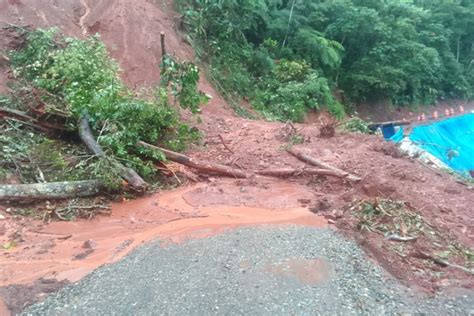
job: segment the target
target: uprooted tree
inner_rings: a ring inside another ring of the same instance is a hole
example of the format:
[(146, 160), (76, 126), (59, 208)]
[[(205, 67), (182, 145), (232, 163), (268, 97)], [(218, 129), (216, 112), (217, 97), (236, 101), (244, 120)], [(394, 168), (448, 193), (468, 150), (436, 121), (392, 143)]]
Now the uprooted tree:
[[(82, 40), (61, 36), (57, 29), (28, 31), (15, 29), (23, 34), (24, 42), (19, 50), (13, 51), (8, 56), (15, 78), (11, 96), (0, 96), (0, 115), (3, 134), (0, 140), (3, 146), (1, 153), (0, 177), (12, 169), (28, 182), (53, 182), (50, 189), (57, 196), (61, 191), (60, 185), (74, 187), (81, 184), (74, 181), (95, 179), (100, 181), (100, 187), (117, 190), (125, 184), (136, 192), (143, 192), (148, 186), (147, 180), (153, 180), (158, 175), (154, 163), (165, 159), (164, 154), (138, 145), (139, 141), (159, 145), (176, 151), (183, 150), (186, 144), (199, 138), (199, 132), (180, 121), (178, 105), (197, 113), (200, 104), (206, 101), (204, 94), (198, 91), (199, 69), (190, 62), (181, 62), (171, 55), (163, 56), (161, 72), (164, 79), (160, 85), (152, 91), (144, 92), (140, 95), (127, 89), (119, 77), (119, 69), (115, 61), (111, 59), (104, 45), (97, 36)], [(48, 183), (42, 183), (40, 196), (44, 196), (48, 190)], [(19, 195), (24, 197), (30, 188), (18, 187)], [(35, 165), (32, 175), (20, 172)], [(8, 193), (4, 196), (12, 196), (15, 186), (8, 186)], [(51, 163), (58, 165), (55, 172), (50, 172)], [(170, 105), (168, 95), (174, 96), (174, 104)], [(50, 155), (51, 160), (39, 158)], [(65, 186), (63, 192), (71, 192)], [(85, 146), (80, 146), (80, 139)], [(76, 147), (67, 149), (72, 144)]]

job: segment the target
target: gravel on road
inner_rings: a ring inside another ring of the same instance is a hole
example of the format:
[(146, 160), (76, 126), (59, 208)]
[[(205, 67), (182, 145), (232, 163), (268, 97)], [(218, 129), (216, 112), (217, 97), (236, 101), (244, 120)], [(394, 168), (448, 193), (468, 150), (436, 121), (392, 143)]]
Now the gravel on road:
[(473, 292), (459, 293), (455, 296), (426, 297), (400, 284), (368, 258), (359, 247), (336, 231), (298, 226), (261, 226), (228, 231), (212, 238), (191, 240), (182, 244), (163, 247), (157, 242), (146, 245), (134, 251), (120, 262), (100, 268), (78, 283), (66, 287), (43, 302), (32, 306), (23, 313), (26, 315), (211, 315), (371, 315), (416, 314), (443, 315), (465, 315), (474, 314), (474, 296)]

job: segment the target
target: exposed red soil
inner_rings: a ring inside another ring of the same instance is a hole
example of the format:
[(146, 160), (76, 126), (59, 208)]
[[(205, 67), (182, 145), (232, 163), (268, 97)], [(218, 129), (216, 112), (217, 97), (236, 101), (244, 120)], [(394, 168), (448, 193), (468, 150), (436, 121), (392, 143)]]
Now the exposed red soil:
[[(471, 215), (474, 198), (474, 191), (463, 184), (455, 182), (453, 178), (425, 167), (415, 160), (410, 160), (399, 153), (396, 147), (384, 142), (377, 136), (349, 134), (339, 134), (333, 138), (325, 139), (319, 138), (319, 128), (313, 125), (297, 125), (306, 142), (295, 147), (338, 167), (362, 176), (362, 183), (355, 185), (346, 184), (337, 179), (312, 179), (304, 178), (292, 180), (305, 185), (313, 190), (314, 196), (311, 200), (311, 209), (323, 215), (334, 210), (336, 215), (329, 214), (328, 218), (335, 219), (342, 217), (335, 224), (349, 236), (354, 236), (367, 252), (384, 266), (389, 272), (412, 285), (431, 290), (435, 290), (448, 286), (458, 286), (472, 288), (474, 284), (473, 276), (455, 269), (441, 268), (425, 260), (411, 258), (411, 264), (395, 253), (386, 250), (396, 242), (388, 242), (383, 236), (375, 234), (364, 234), (358, 231), (354, 219), (349, 212), (338, 212), (357, 199), (387, 198), (407, 202), (423, 216), (424, 220), (434, 226), (448, 238), (446, 242), (458, 240), (472, 250), (474, 233), (474, 222)], [(209, 145), (208, 151), (195, 152), (201, 159), (212, 159), (228, 164), (234, 162), (241, 166), (251, 166), (259, 170), (282, 167), (303, 167), (304, 165), (281, 149), (284, 144), (280, 141), (280, 136), (285, 128), (282, 124), (245, 121), (232, 119), (220, 120), (216, 118), (214, 122), (220, 126), (224, 139), (235, 154), (225, 151), (222, 145), (215, 141)], [(430, 252), (436, 249), (429, 239), (422, 238), (413, 244), (413, 249)]]
[[(288, 179), (275, 179), (256, 177), (242, 180), (207, 177), (200, 183), (186, 185), (174, 191), (161, 193), (133, 201), (113, 204), (111, 217), (100, 216), (90, 220), (44, 223), (23, 218), (0, 220), (0, 243), (3, 244), (13, 238), (17, 239), (17, 246), (9, 250), (0, 250), (0, 287), (16, 284), (28, 285), (41, 278), (63, 280), (74, 282), (101, 265), (119, 260), (137, 245), (159, 238), (165, 246), (169, 242), (180, 242), (189, 238), (202, 238), (236, 227), (261, 224), (293, 224), (326, 227), (329, 221), (360, 242), (368, 254), (380, 262), (388, 271), (408, 284), (430, 290), (456, 286), (472, 288), (474, 281), (473, 277), (461, 271), (449, 268), (439, 268), (420, 258), (415, 269), (386, 249), (387, 242), (381, 235), (369, 235), (358, 233), (342, 209), (354, 200), (381, 197), (409, 202), (425, 219), (439, 230), (470, 248), (474, 246), (474, 221), (471, 214), (474, 201), (474, 190), (454, 181), (452, 177), (426, 168), (417, 161), (402, 156), (377, 136), (338, 133), (333, 138), (319, 138), (319, 116), (308, 120), (314, 124), (296, 125), (305, 142), (295, 147), (337, 167), (361, 176), (363, 180), (358, 184), (346, 183), (340, 179), (327, 177), (304, 177)], [(60, 1), (12, 0), (0, 0), (0, 21), (37, 27), (59, 26), (68, 35), (80, 37), (98, 32), (124, 71), (122, 77), (130, 87), (151, 86), (159, 79), (158, 63), (160, 59), (159, 31), (167, 33), (167, 49), (182, 58), (193, 58), (192, 49), (176, 31), (176, 15), (165, 1), (157, 5), (145, 0), (66, 0)], [(199, 87), (214, 98), (203, 109), (201, 129), (205, 135), (205, 143), (188, 151), (191, 156), (225, 164), (250, 171), (287, 167), (299, 168), (305, 165), (286, 153), (288, 130), (284, 124), (236, 118), (212, 86), (203, 78)], [(2, 33), (0, 37), (0, 51), (7, 48), (10, 42)], [(4, 68), (0, 78), (0, 88), (8, 74)], [(229, 152), (222, 144), (219, 134), (234, 153)]]
[[(73, 282), (77, 281), (101, 265), (117, 261), (143, 242), (159, 239), (165, 247), (168, 243), (178, 243), (191, 238), (203, 238), (220, 233), (228, 229), (244, 226), (292, 224), (319, 227), (328, 227), (327, 220), (309, 211), (307, 201), (313, 196), (310, 189), (297, 183), (282, 182), (272, 179), (261, 179), (257, 187), (253, 181), (242, 181), (230, 179), (221, 179), (212, 183), (201, 183), (182, 187), (178, 189), (127, 202), (116, 203), (112, 205), (112, 213), (110, 217), (99, 216), (91, 220), (82, 220), (68, 223), (62, 222), (43, 223), (26, 219), (16, 220), (8, 218), (0, 223), (0, 244), (4, 244), (14, 238), (18, 241), (17, 246), (8, 251), (2, 250), (0, 264), (0, 295), (4, 296), (7, 307), (13, 310), (40, 297), (28, 285), (41, 278), (63, 282)], [(21, 289), (26, 300), (14, 300), (11, 296), (16, 296)], [(280, 199), (272, 199), (277, 195)]]
[[(161, 59), (160, 32), (164, 32), (166, 36), (166, 45), (168, 53), (173, 54), (182, 59), (193, 59), (193, 51), (191, 47), (177, 31), (177, 24), (179, 20), (179, 15), (173, 11), (171, 1), (131, 0), (52, 0), (48, 1), (26, 0), (11, 1), (7, 0), (0, 0), (0, 28), (7, 23), (23, 26), (47, 28), (58, 27), (67, 35), (77, 37), (99, 33), (102, 39), (107, 45), (112, 56), (119, 62), (122, 72), (122, 79), (132, 88), (154, 86), (159, 80), (159, 64)], [(199, 88), (212, 98), (203, 111), (211, 111), (222, 116), (232, 115), (226, 103), (202, 75)], [(0, 30), (0, 52), (9, 49), (9, 41)], [(0, 67), (0, 87), (4, 87), (7, 69)]]

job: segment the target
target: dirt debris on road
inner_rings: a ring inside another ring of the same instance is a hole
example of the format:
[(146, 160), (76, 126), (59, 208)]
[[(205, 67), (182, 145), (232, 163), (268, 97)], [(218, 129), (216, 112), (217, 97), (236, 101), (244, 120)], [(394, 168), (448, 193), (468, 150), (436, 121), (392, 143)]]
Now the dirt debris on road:
[(183, 244), (164, 247), (157, 242), (139, 248), (119, 263), (100, 268), (78, 283), (67, 287), (38, 304), (26, 310), (23, 315), (65, 315), (92, 314), (96, 315), (123, 314), (152, 315), (158, 313), (176, 315), (277, 315), (308, 314), (331, 315), (384, 315), (407, 314), (467, 315), (473, 311), (474, 297), (471, 293), (464, 291), (452, 293), (451, 297), (437, 296), (421, 296), (416, 292), (400, 284), (374, 263), (368, 260), (357, 244), (329, 229), (287, 225), (278, 227), (263, 226), (233, 230), (207, 239), (192, 240)]

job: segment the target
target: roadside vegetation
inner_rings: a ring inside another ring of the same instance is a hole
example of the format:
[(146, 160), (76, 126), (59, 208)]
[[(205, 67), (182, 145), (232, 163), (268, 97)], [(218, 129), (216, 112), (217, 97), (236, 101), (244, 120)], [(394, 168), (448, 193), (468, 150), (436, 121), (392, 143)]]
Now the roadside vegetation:
[[(174, 56), (166, 55), (161, 64), (162, 82), (156, 88), (137, 92), (129, 90), (119, 79), (119, 66), (109, 55), (105, 46), (97, 36), (82, 40), (62, 36), (57, 29), (39, 29), (34, 31), (16, 30), (23, 34), (24, 42), (18, 50), (10, 52), (8, 56), (15, 79), (10, 85), (11, 95), (0, 97), (0, 108), (5, 119), (0, 123), (2, 131), (0, 138), (0, 181), (12, 183), (40, 183), (97, 179), (108, 192), (121, 192), (127, 184), (122, 179), (123, 170), (133, 170), (153, 187), (159, 184), (160, 171), (156, 164), (166, 159), (162, 153), (139, 146), (139, 141), (161, 146), (176, 151), (184, 150), (189, 143), (197, 141), (200, 137), (198, 130), (180, 121), (180, 109), (188, 109), (193, 113), (199, 113), (199, 106), (207, 101), (203, 93), (198, 91), (199, 69), (191, 63), (178, 61)], [(94, 153), (82, 143), (78, 135), (81, 119), (88, 123), (91, 134), (104, 153)]]
[(465, 99), (473, 97), (474, 79), (474, 3), (469, 0), (444, 1), (440, 0), (392, 0), (384, 1), (362, 0), (210, 0), (178, 0), (177, 5), (182, 15), (181, 27), (186, 31), (202, 62), (209, 65), (210, 70), (208, 75), (228, 100), (238, 108), (242, 99), (248, 101), (269, 119), (301, 121), (306, 111), (326, 109), (339, 119), (353, 109), (352, 104), (365, 101), (388, 100), (395, 106), (415, 106), (435, 103), (440, 99), (458, 98)]

